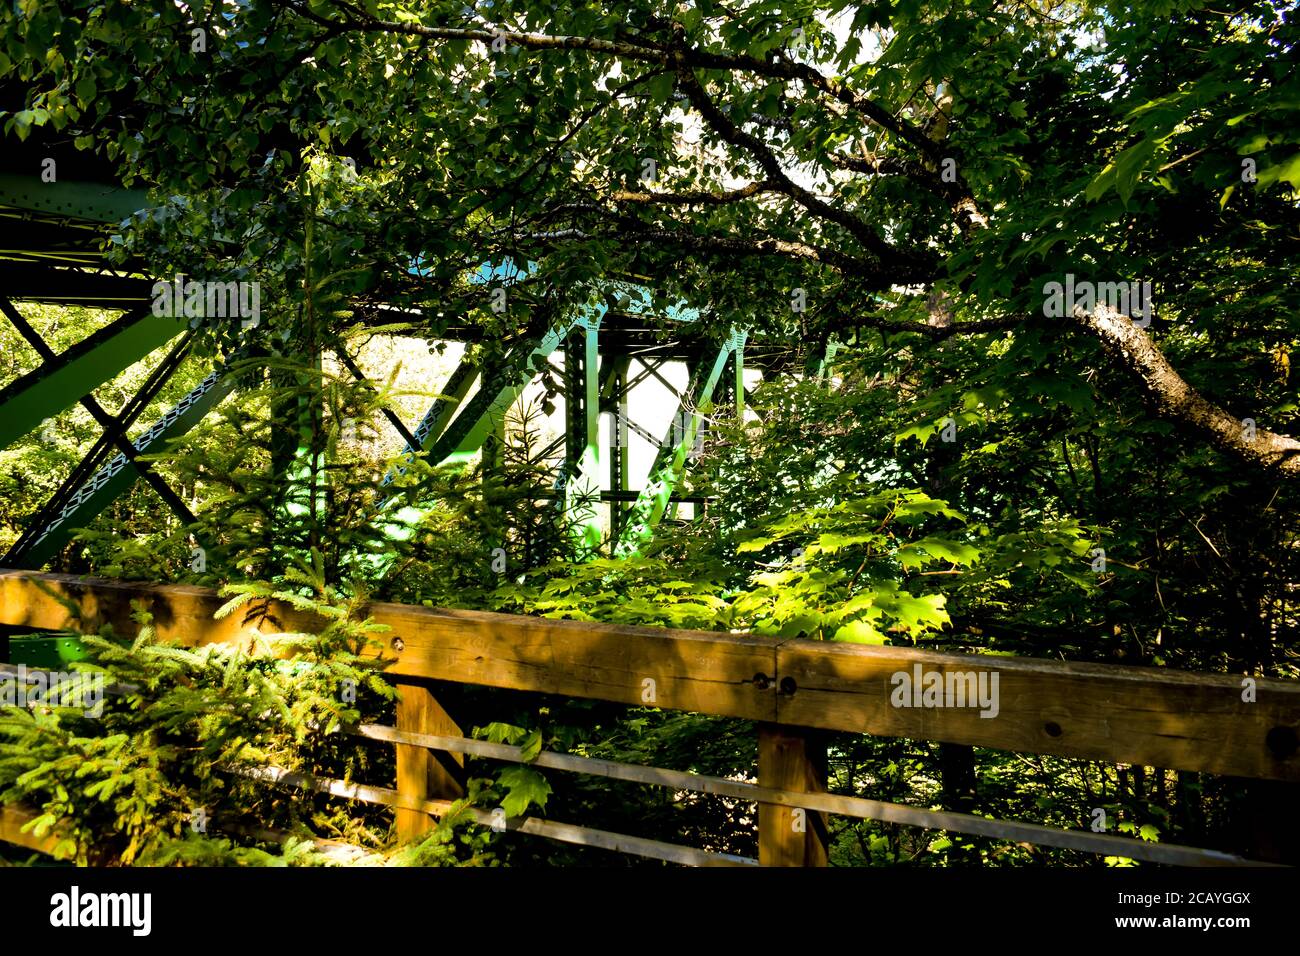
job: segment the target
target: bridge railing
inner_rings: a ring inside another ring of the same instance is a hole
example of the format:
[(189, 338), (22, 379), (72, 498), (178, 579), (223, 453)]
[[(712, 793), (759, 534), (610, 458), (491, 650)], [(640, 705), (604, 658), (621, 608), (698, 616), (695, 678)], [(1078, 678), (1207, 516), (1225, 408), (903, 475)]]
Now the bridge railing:
[[(555, 620), (375, 602), (365, 611), (371, 621), (388, 626), (381, 654), (400, 692), (395, 727), (364, 725), (352, 733), (397, 748), (397, 781), (392, 788), (317, 778), (276, 767), (258, 773), (268, 785), (312, 790), (395, 809), (399, 838), (415, 838), (445, 813), (461, 790), (447, 762), (469, 756), (524, 763), (519, 748), (467, 738), (428, 688), (430, 681), (446, 681), (747, 719), (758, 724), (757, 783), (547, 752), (530, 761), (539, 767), (691, 791), (758, 805), (759, 860), (536, 818), (506, 820), (487, 810), (470, 811), (483, 823), (557, 840), (692, 865), (823, 865), (826, 861), (826, 816), (839, 815), (1177, 865), (1242, 865), (1254, 861), (1212, 850), (915, 807), (827, 793), (822, 768), (824, 731), (852, 732), (1291, 783), (1300, 782), (1300, 683), (1251, 677), (1251, 693), (1242, 692), (1244, 677), (1105, 665)], [(325, 624), (298, 608), (274, 600), (255, 603), (219, 620), (213, 615), (226, 601), (209, 589), (0, 570), (0, 627), (93, 633), (106, 624), (125, 637), (137, 632), (133, 602), (150, 610), (158, 636), (189, 646), (257, 640), (258, 633), (311, 632)], [(15, 839), (22, 812), (12, 808), (0, 816), (0, 836)]]

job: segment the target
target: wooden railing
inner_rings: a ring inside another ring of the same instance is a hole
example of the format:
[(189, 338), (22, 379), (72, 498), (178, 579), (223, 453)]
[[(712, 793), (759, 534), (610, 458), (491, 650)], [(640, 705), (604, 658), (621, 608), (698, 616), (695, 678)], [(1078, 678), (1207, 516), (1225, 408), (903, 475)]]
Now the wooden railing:
[[(825, 793), (820, 731), (845, 731), (1292, 783), (1300, 782), (1300, 683), (1256, 678), (1253, 694), (1243, 694), (1243, 677), (1137, 668), (576, 622), (375, 602), (366, 609), (370, 620), (385, 625), (387, 673), (400, 687), (396, 727), (356, 727), (354, 734), (397, 747), (396, 788), (375, 787), (267, 768), (262, 777), (268, 784), (313, 790), (396, 809), (398, 836), (408, 840), (426, 831), (460, 793), (457, 775), (444, 763), (467, 755), (522, 762), (519, 749), (467, 738), (426, 686), (434, 679), (755, 720), (759, 739), (757, 784), (545, 752), (534, 761), (540, 767), (694, 791), (759, 804), (759, 861), (535, 818), (505, 821), (487, 810), (473, 811), (479, 821), (552, 839), (689, 864), (821, 865), (826, 862), (825, 815), (836, 814), (1171, 864), (1229, 865), (1253, 862), (1217, 851), (914, 807)], [(225, 601), (209, 589), (0, 570), (0, 626), (91, 633), (108, 623), (121, 636), (136, 633), (132, 602), (143, 602), (160, 637), (190, 646), (253, 641), (258, 633), (317, 630), (325, 623), (287, 604), (265, 601), (218, 621), (212, 615)], [(971, 706), (897, 706), (895, 676), (930, 675), (955, 687), (997, 682), (996, 714)], [(0, 819), (0, 836), (13, 834), (16, 809)]]

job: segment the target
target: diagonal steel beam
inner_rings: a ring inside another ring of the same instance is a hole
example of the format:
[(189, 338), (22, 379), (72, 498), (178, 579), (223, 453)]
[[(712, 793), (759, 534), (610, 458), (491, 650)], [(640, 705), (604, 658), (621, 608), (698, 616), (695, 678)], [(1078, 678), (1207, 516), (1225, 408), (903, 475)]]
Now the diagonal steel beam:
[(56, 491), (27, 524), (27, 529), (12, 547), (10, 554), (20, 554), (41, 529), (47, 526), (105, 459), (118, 437), (125, 435), (142, 412), (146, 409), (179, 367), (189, 349), (193, 336), (192, 332), (185, 335), (151, 373), (136, 394), (129, 400), (115, 419), (112, 428), (104, 431), (78, 465), (69, 473)]
[(477, 379), (477, 371), (469, 361), (462, 360), (454, 370), (448, 380), (408, 439), (401, 463), (390, 469), (381, 482), (381, 489), (389, 486), (399, 476), (403, 474), (417, 455), (442, 435)]
[[(145, 463), (136, 463), (136, 450), (123, 434), (115, 435), (114, 443), (125, 456), (135, 464), (140, 474), (178, 516), (187, 523), (193, 523), (197, 520), (183, 500)], [(41, 357), (45, 362), (58, 358), (44, 340), (7, 299), (0, 297), (0, 309)], [(91, 394), (85, 393), (78, 401), (88, 411), (105, 432), (115, 431), (114, 419)]]
[(650, 431), (629, 418), (625, 417), (625, 423), (631, 431), (641, 437), (652, 446), (657, 448), (662, 444), (660, 439), (653, 435)]
[[(408, 449), (418, 447), (419, 442), (401, 420), (399, 416), (385, 405), (381, 410), (385, 417), (406, 442)], [(364, 373), (358, 366), (347, 351), (345, 346), (340, 342), (335, 347), (334, 351), (341, 363), (358, 382), (367, 382), (368, 380)]]
[[(688, 458), (695, 443), (702, 419), (711, 410), (713, 396), (728, 361), (744, 344), (744, 332), (734, 332), (721, 346), (712, 364), (701, 364), (697, 368), (670, 425), (669, 433), (662, 443), (644, 487), (628, 512), (615, 548), (616, 556), (630, 556), (636, 554), (650, 539), (672, 500), (673, 491), (684, 475)], [(694, 408), (687, 408), (687, 401), (693, 401)]]
[(43, 342), (37, 348), (32, 337), (39, 337), (8, 300), (0, 296), (0, 308), (44, 359), (41, 366), (0, 390), (0, 448), (6, 447), (21, 436), (34, 430), (44, 420), (63, 411), (84, 395), (111, 379), (181, 333), (185, 328), (185, 320), (154, 316), (147, 306), (132, 310), (59, 355), (54, 355)]
[[(518, 397), (537, 374), (537, 370), (561, 344), (576, 320), (569, 320), (553, 328), (539, 340), (524, 343), (511, 350), (499, 368), (483, 376), (478, 391), (459, 411), (440, 433), (434, 432), (437, 423), (455, 411), (455, 406), (445, 407), (437, 401), (424, 418), (431, 425), (423, 438), (429, 461), (435, 465), (459, 468), (466, 466)], [(412, 534), (426, 513), (425, 509), (409, 505), (394, 509), (384, 522), (389, 536), (395, 540), (404, 540)], [(400, 468), (385, 477), (385, 487), (401, 472)], [(385, 495), (380, 504), (381, 509), (389, 496)], [(415, 437), (422, 438), (418, 429)]]
[(183, 435), (198, 422), (234, 388), (234, 378), (224, 368), (212, 372), (174, 407), (132, 443), (133, 455), (117, 454), (74, 494), (47, 525), (37, 531), (21, 555), (6, 557), (5, 561), (13, 567), (37, 568), (60, 551), (76, 528), (83, 527), (131, 486), (140, 475), (141, 462), (134, 460), (134, 456), (155, 453), (165, 448), (168, 440)]
[(477, 393), (429, 448), (429, 460), (436, 465), (464, 465), (471, 459), (494, 426), (495, 419), (502, 417), (537, 374), (539, 367), (561, 344), (576, 320), (569, 320), (551, 329), (529, 352), (527, 343), (515, 349), (498, 370), (485, 377)]

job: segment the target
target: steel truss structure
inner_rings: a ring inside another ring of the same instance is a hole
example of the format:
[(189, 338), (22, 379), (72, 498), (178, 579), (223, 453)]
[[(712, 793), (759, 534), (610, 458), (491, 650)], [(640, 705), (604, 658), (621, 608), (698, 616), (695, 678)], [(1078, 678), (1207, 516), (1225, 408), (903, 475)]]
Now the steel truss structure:
[[(90, 411), (104, 432), (0, 561), (8, 567), (39, 568), (58, 554), (76, 529), (84, 526), (142, 477), (183, 521), (193, 522), (188, 506), (140, 457), (161, 450), (169, 440), (181, 437), (236, 387), (226, 366), (214, 368), (199, 385), (132, 442), (125, 435), (182, 362), (190, 337), (184, 320), (155, 315), (150, 307), (153, 282), (136, 271), (109, 269), (98, 249), (108, 228), (148, 205), (144, 194), (96, 182), (44, 183), (36, 172), (0, 168), (0, 223), (12, 237), (0, 251), (0, 312), (36, 350), (43, 364), (0, 389), (0, 449), (41, 427), (46, 420), (78, 402)], [(482, 370), (462, 360), (419, 421), (410, 429), (391, 410), (385, 413), (405, 442), (405, 463), (420, 455), (437, 466), (465, 466), (500, 434), (506, 413), (552, 358), (561, 358), (566, 417), (563, 462), (554, 495), (569, 516), (575, 557), (636, 554), (681, 499), (701, 503), (697, 496), (678, 497), (695, 459), (694, 452), (723, 391), (730, 396), (730, 414), (744, 414), (745, 333), (737, 330), (724, 343), (712, 345), (690, 334), (695, 312), (682, 306), (658, 316), (644, 286), (613, 279), (587, 305), (535, 338), (517, 345), (494, 367)], [(22, 301), (121, 309), (121, 317), (57, 356), (40, 338), (17, 307)], [(140, 390), (117, 414), (109, 414), (93, 397), (94, 390), (171, 342), (173, 348)], [(628, 417), (629, 397), (651, 378), (668, 388), (678, 401), (667, 434), (657, 437)], [(633, 487), (628, 444), (635, 433), (657, 448), (654, 464), (639, 487)], [(384, 522), (395, 539), (410, 535), (425, 512), (393, 504)], [(684, 392), (672, 387), (663, 375), (664, 364), (685, 361), (692, 374)], [(397, 501), (390, 485), (406, 468), (399, 464), (376, 489), (378, 507)], [(519, 274), (509, 265), (481, 269), (478, 281), (510, 281)], [(339, 348), (338, 361), (356, 377), (365, 377), (353, 358)], [(609, 414), (608, 450), (602, 454), (600, 415)], [(474, 329), (444, 333), (446, 341), (471, 340)], [(608, 538), (600, 523), (599, 508), (609, 507)], [(664, 339), (664, 326), (680, 328), (682, 334)]]

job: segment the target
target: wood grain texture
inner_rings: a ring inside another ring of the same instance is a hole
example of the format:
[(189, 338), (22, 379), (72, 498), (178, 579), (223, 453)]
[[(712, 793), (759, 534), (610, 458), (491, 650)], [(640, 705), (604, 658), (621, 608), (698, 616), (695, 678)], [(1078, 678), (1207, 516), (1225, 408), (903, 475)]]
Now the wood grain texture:
[[(1300, 725), (1300, 683), (1263, 679), (1256, 680), (1256, 702), (1243, 702), (1241, 676), (1194, 674), (1158, 668), (1139, 668), (982, 655), (942, 654), (903, 648), (800, 642), (785, 642), (778, 651), (778, 672), (792, 692), (780, 695), (778, 710), (780, 723), (963, 744), (1000, 749), (1268, 779), (1300, 780), (1296, 733)], [(923, 671), (998, 674), (997, 716), (981, 717), (979, 707), (897, 707), (891, 700), (898, 672), (914, 673), (918, 664)]]
[[(874, 734), (1265, 779), (1300, 781), (1300, 682), (1258, 679), (1255, 703), (1241, 701), (1241, 677), (985, 655), (943, 654), (906, 648), (874, 647), (704, 632), (594, 624), (479, 612), (375, 603), (368, 611), (373, 620), (390, 628), (376, 653), (388, 660), (390, 677), (435, 679), (712, 714), (801, 727)], [(124, 635), (135, 634), (130, 602), (140, 600), (152, 611), (159, 634), (189, 644), (250, 640), (257, 631), (312, 630), (311, 617), (274, 601), (218, 621), (210, 617), (223, 601), (211, 590), (186, 586), (152, 585), (0, 570), (0, 624), (87, 632), (109, 623)], [(891, 702), (892, 676), (919, 666), (926, 671), (998, 674), (997, 716), (984, 718), (976, 707), (895, 707)]]
[[(397, 791), (412, 801), (421, 802), (429, 798), (455, 800), (464, 794), (464, 789), (456, 775), (428, 749), (399, 742), (396, 746), (396, 765)], [(426, 686), (406, 680), (399, 682), (396, 715), (397, 728), (409, 733), (460, 736), (462, 731)], [(417, 839), (436, 826), (434, 818), (418, 810), (398, 809), (396, 813), (397, 839), (404, 841)], [(457, 766), (463, 766), (463, 755), (447, 756)]]
[[(368, 652), (387, 661), (390, 677), (434, 679), (754, 719), (774, 719), (776, 702), (769, 684), (753, 680), (758, 673), (771, 678), (777, 640), (715, 633), (559, 621), (515, 615), (377, 603), (367, 608), (371, 620), (389, 627), (382, 645)], [(91, 633), (108, 624), (121, 636), (138, 633), (131, 602), (138, 601), (152, 613), (158, 635), (188, 645), (256, 641), (256, 634), (311, 630), (324, 623), (281, 602), (259, 602), (217, 622), (211, 615), (225, 602), (209, 589), (178, 585), (157, 585), (0, 570), (0, 624)]]
[[(797, 793), (821, 794), (825, 792), (825, 746), (818, 733), (764, 723), (758, 726), (758, 782), (760, 787)], [(827, 847), (828, 833), (825, 815), (802, 804), (759, 802), (759, 862), (763, 866), (823, 867), (828, 865)]]

